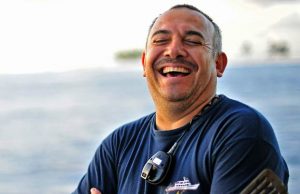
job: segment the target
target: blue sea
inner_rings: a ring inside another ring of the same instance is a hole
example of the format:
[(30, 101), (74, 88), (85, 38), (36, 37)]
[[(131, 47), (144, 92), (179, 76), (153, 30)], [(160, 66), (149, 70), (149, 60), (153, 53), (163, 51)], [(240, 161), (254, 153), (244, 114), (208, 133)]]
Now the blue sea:
[[(98, 69), (84, 70), (61, 73), (50, 73), (15, 75), (0, 75), (0, 190), (0, 194), (62, 194), (69, 193), (74, 190), (85, 171), (97, 147), (105, 136), (122, 124), (154, 111), (154, 107), (146, 86), (145, 80), (142, 76), (141, 69), (123, 68), (121, 67), (114, 69)], [(260, 64), (243, 66), (232, 66), (227, 69), (223, 78), (219, 79), (218, 92), (251, 105), (265, 115), (273, 126), (281, 148), (282, 153), (288, 164), (290, 171), (289, 194), (296, 194), (300, 192), (300, 64)]]

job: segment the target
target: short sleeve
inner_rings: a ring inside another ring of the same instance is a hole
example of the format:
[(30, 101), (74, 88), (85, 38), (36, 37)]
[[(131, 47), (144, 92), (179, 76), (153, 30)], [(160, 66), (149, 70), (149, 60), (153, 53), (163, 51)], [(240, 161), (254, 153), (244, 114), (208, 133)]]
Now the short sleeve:
[(111, 146), (112, 140), (110, 135), (109, 137), (105, 139), (96, 151), (94, 156), (92, 160), (89, 165), (88, 169), (86, 173), (81, 180), (77, 188), (72, 194), (90, 194), (90, 188), (94, 187), (100, 190), (104, 194), (113, 194), (117, 193), (117, 182), (116, 171), (115, 160), (113, 156), (112, 145)]
[(245, 187), (263, 170), (267, 168), (272, 170), (285, 182), (287, 182), (287, 177), (288, 171), (285, 162), (281, 156), (276, 138), (272, 128), (261, 114), (254, 112), (249, 112), (245, 114), (243, 113), (229, 120), (221, 130), (215, 143), (213, 154), (213, 172), (211, 188), (211, 193), (224, 193), (228, 194), (233, 193), (239, 193)]

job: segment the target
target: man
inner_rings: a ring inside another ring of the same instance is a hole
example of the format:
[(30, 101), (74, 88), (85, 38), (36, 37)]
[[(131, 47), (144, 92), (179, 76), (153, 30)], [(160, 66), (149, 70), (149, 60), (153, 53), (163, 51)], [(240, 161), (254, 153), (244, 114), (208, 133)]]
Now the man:
[(265, 168), (273, 170), (286, 185), (288, 180), (288, 171), (286, 163), (282, 157), (272, 128), (265, 118), (255, 110), (246, 105), (230, 99), (223, 95), (216, 95), (217, 77), (222, 77), (227, 63), (227, 58), (221, 47), (221, 35), (219, 27), (205, 14), (193, 6), (187, 5), (177, 5), (156, 18), (150, 28), (145, 49), (142, 55), (142, 63), (149, 90), (155, 104), (156, 112), (120, 127), (107, 137), (98, 148), (85, 176), (81, 180), (77, 189), (74, 193), (91, 193), (114, 194), (140, 194), (183, 193), (217, 194), (238, 193), (258, 174)]

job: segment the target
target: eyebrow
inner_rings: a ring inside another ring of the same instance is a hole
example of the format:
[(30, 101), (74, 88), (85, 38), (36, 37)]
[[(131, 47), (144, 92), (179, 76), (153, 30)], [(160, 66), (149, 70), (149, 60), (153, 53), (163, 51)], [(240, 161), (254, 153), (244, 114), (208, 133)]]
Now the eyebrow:
[(187, 30), (186, 35), (195, 35), (200, 37), (201, 39), (205, 40), (204, 36), (201, 32), (195, 31), (194, 31), (190, 30), (192, 31), (188, 31)]
[(152, 39), (155, 35), (160, 34), (170, 34), (172, 33), (168, 30), (158, 30), (154, 32), (151, 37)]

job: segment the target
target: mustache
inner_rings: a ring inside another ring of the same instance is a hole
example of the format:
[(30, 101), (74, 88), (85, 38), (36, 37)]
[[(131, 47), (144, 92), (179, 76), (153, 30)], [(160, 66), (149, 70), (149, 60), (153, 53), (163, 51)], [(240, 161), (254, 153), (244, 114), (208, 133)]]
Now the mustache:
[(155, 63), (156, 68), (158, 66), (160, 66), (166, 63), (181, 64), (183, 64), (191, 68), (193, 68), (197, 67), (197, 65), (193, 63), (182, 58), (175, 59), (171, 58), (163, 58), (161, 59), (156, 62)]

